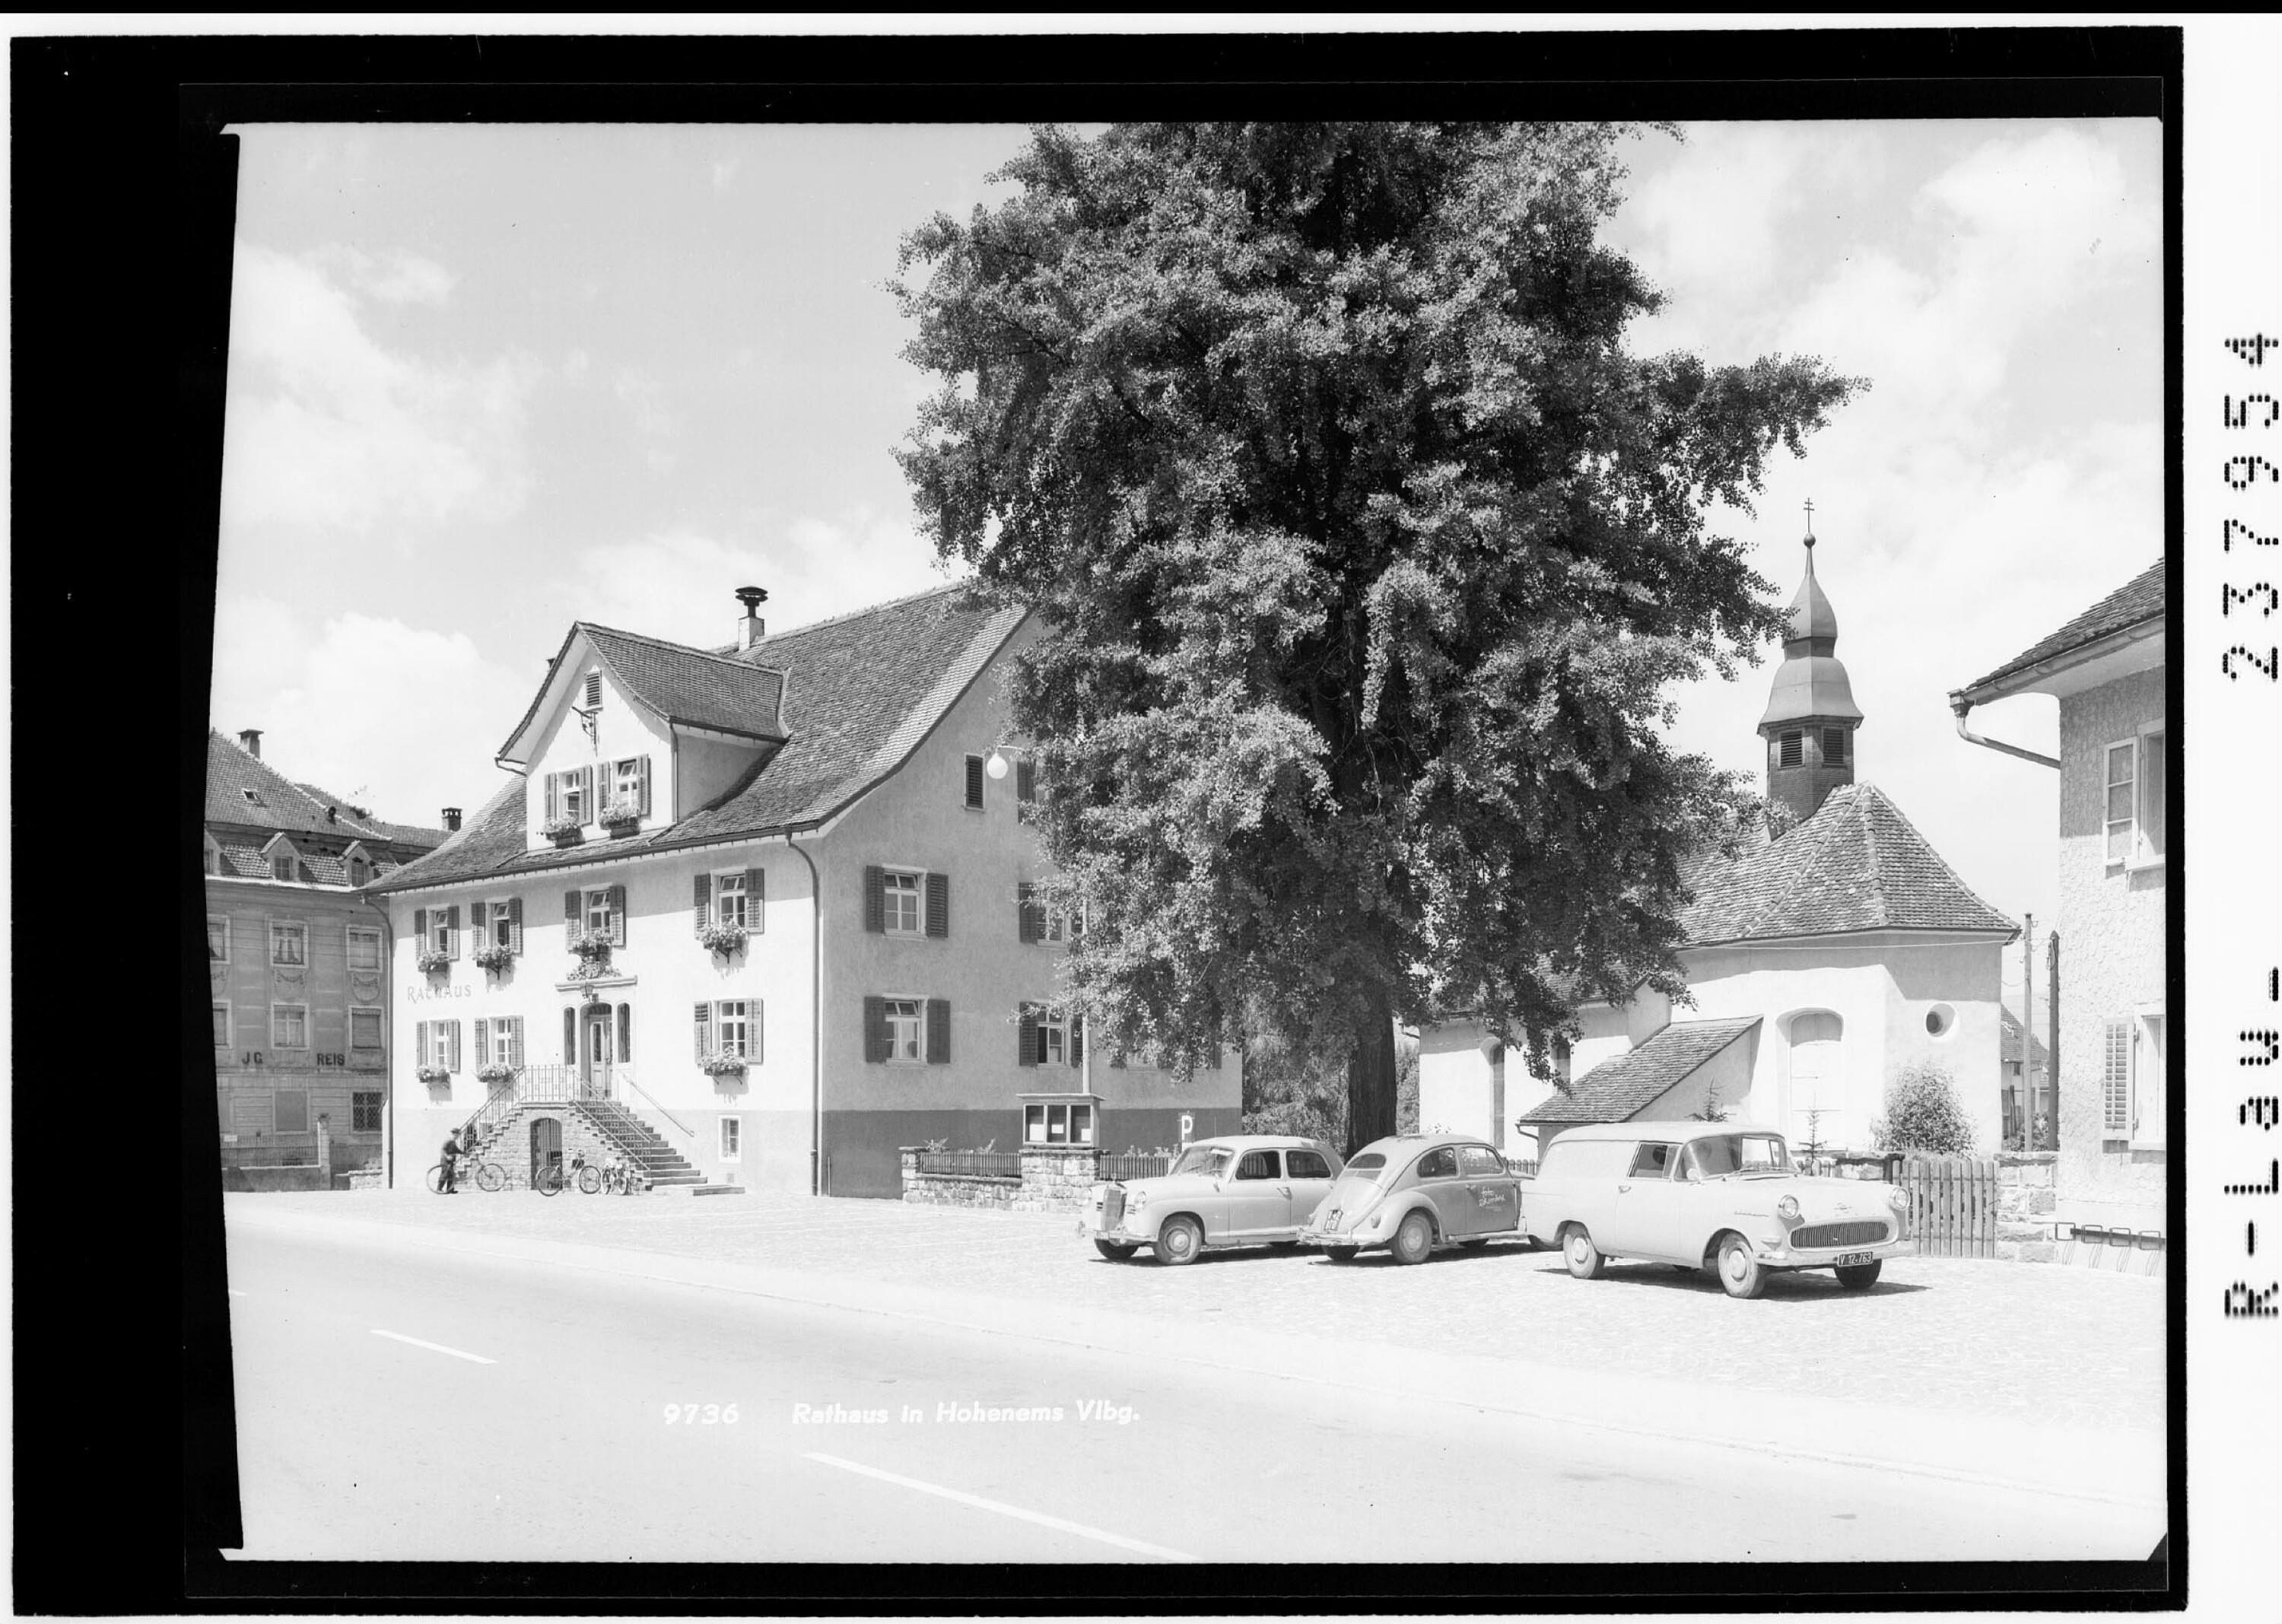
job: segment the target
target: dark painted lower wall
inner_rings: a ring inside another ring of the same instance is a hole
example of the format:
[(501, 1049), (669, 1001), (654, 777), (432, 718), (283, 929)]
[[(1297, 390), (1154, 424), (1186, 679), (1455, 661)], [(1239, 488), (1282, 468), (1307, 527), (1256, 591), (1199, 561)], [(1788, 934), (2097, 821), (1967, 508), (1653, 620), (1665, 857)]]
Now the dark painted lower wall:
[[(899, 1149), (940, 1138), (953, 1150), (975, 1150), (993, 1142), (997, 1151), (1014, 1152), (1021, 1145), (1021, 1112), (1013, 1107), (997, 1109), (824, 1112), (824, 1194), (899, 1199), (902, 1193)], [(1179, 1144), (1181, 1108), (1105, 1107), (1096, 1140), (1106, 1152), (1121, 1153), (1132, 1146), (1145, 1151)], [(1193, 1138), (1235, 1132), (1241, 1127), (1238, 1107), (1185, 1107), (1194, 1120)]]

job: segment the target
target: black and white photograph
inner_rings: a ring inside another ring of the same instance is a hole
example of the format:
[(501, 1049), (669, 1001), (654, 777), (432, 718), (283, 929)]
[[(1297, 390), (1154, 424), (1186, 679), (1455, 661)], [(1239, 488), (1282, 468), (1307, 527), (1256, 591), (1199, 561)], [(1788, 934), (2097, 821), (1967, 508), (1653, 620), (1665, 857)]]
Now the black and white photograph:
[(1310, 1610), (1339, 1605), (1337, 1565), (1487, 1578), (1492, 1592), (1706, 1597), (1797, 1588), (1904, 1609), (1921, 1566), (1979, 1589), (2165, 1594), (2182, 1511), (2179, 875), (2177, 111), (2138, 30), (2138, 72), (2050, 97), (1979, 82), (1937, 95), (1510, 96), (1202, 99), (1014, 95), (666, 116), (345, 116), (288, 97), (216, 135), (213, 594), (200, 849), (213, 1070), (183, 1091), (217, 1188), (238, 1538), (223, 1566), (938, 1565), (954, 1584), (1134, 1595), (1105, 1566), (1320, 1568)]

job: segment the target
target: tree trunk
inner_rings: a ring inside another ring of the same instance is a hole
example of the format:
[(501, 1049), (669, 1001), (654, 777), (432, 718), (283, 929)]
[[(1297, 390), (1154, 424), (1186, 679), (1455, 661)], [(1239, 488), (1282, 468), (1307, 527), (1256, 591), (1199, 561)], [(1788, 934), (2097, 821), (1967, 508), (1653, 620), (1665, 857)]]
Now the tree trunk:
[(1347, 1065), (1346, 1154), (1350, 1156), (1365, 1145), (1396, 1132), (1397, 1057), (1391, 1005), (1384, 991), (1374, 986), (1364, 994), (1362, 1013)]

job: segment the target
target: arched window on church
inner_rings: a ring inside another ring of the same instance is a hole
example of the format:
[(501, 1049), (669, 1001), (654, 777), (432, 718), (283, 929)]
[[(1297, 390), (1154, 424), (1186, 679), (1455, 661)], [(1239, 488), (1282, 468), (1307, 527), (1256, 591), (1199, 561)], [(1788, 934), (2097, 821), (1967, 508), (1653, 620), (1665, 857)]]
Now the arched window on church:
[(1793, 1015), (1789, 1022), (1789, 1136), (1794, 1151), (1835, 1144), (1849, 1129), (1844, 1118), (1844, 1099), (1841, 1054), (1843, 1020), (1829, 1011), (1810, 1011)]

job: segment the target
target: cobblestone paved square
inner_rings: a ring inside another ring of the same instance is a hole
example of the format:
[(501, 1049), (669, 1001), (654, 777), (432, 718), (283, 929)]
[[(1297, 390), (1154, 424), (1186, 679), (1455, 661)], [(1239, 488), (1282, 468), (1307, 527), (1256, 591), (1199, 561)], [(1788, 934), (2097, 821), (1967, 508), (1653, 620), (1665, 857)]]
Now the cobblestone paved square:
[(1842, 1293), (1828, 1273), (1777, 1278), (1759, 1302), (1730, 1301), (1711, 1278), (1657, 1265), (1616, 1264), (1597, 1282), (1571, 1279), (1556, 1255), (1499, 1243), (1473, 1252), (1438, 1252), (1425, 1265), (1403, 1269), (1380, 1253), (1342, 1265), (1296, 1248), (1210, 1253), (1188, 1268), (1103, 1261), (1077, 1232), (1075, 1217), (754, 1194), (704, 1198), (465, 1193), (454, 1199), (400, 1192), (238, 1195), (228, 1199), (331, 1216), (647, 1251), (1152, 1316), (1203, 1318), (1256, 1331), (1526, 1359), (1535, 1363), (2088, 1426), (2161, 1430), (2164, 1423), (2164, 1282), (2053, 1265), (1914, 1257), (1889, 1261), (1880, 1285), (1865, 1294)]

